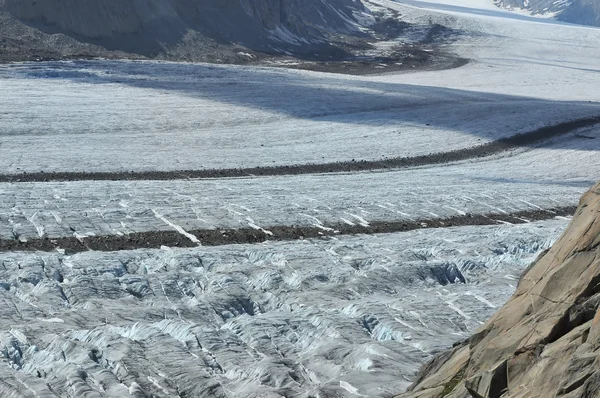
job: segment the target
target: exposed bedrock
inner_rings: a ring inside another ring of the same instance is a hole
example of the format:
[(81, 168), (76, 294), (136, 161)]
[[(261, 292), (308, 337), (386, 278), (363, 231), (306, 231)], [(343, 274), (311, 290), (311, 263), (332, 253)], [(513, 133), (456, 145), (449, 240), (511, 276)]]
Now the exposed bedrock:
[(442, 397), (463, 398), (553, 397), (586, 398), (597, 397), (600, 386), (600, 182), (582, 197), (573, 220), (564, 234), (550, 250), (545, 253), (522, 275), (516, 294), (468, 340), (456, 345), (451, 351), (441, 354), (424, 367), (418, 379), (401, 398), (438, 398)]

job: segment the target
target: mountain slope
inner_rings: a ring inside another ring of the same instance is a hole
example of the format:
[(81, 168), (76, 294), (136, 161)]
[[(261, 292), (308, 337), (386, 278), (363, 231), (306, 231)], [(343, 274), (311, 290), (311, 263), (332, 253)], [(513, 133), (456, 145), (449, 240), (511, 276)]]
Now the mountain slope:
[(561, 0), (557, 1), (553, 0), (495, 0), (497, 6), (505, 8), (512, 8), (523, 9), (528, 11), (535, 15), (554, 14), (556, 19), (565, 22), (596, 26), (600, 26), (600, 0), (572, 0), (574, 1)]
[[(271, 53), (286, 50), (309, 53), (328, 45), (328, 36), (335, 34), (361, 35), (355, 16), (366, 11), (359, 0), (325, 0), (321, 1), (293, 0), (284, 2), (269, 0), (199, 0), (95, 0), (89, 1), (65, 0), (26, 1), (22, 0), (0, 0), (0, 37), (15, 41), (27, 35), (39, 37), (39, 41), (48, 40), (42, 36), (60, 33), (66, 36), (65, 40), (80, 51), (94, 53), (102, 49), (152, 57), (183, 46), (192, 52), (225, 45), (237, 44), (253, 50)], [(52, 49), (54, 43), (48, 43), (45, 47)]]
[(592, 398), (600, 389), (600, 262), (600, 182), (583, 196), (573, 221), (559, 241), (524, 273), (513, 297), (468, 340), (455, 346), (453, 350), (437, 357), (425, 367), (415, 384), (401, 397), (408, 398), (442, 397), (465, 398), (551, 397)]

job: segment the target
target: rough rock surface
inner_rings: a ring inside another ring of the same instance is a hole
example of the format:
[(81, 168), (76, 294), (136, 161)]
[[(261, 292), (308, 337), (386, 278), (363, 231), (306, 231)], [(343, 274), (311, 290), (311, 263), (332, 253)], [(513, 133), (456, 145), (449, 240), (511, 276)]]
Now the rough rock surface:
[(320, 49), (330, 51), (329, 35), (361, 35), (356, 16), (366, 11), (360, 0), (330, 0), (320, 1), (298, 0), (281, 1), (267, 0), (109, 0), (46, 0), (42, 1), (0, 0), (0, 52), (10, 50), (12, 45), (28, 45), (42, 52), (68, 50), (73, 53), (100, 55), (116, 51), (150, 57), (171, 52), (188, 53), (188, 57), (209, 52), (216, 57), (229, 55), (221, 47), (233, 44), (253, 50), (270, 53), (282, 50), (312, 54)]
[(452, 351), (441, 354), (428, 364), (408, 392), (399, 396), (403, 398), (429, 398), (450, 397), (454, 398), (563, 397), (576, 398), (597, 397), (600, 387), (600, 182), (582, 198), (575, 216), (567, 230), (557, 243), (545, 253), (523, 274), (516, 292), (509, 301), (468, 340), (455, 346)]
[(46, 0), (42, 1), (0, 0), (0, 62), (87, 59), (144, 59), (286, 67), (344, 74), (366, 74), (406, 70), (455, 68), (469, 61), (447, 52), (443, 47), (461, 33), (428, 20), (408, 24), (394, 11), (368, 3), (369, 9), (359, 0), (91, 0)]

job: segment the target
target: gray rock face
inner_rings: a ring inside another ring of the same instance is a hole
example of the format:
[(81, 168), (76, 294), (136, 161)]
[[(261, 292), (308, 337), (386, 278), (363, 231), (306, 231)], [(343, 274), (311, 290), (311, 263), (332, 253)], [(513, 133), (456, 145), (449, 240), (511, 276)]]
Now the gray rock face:
[(561, 21), (578, 24), (600, 26), (600, 0), (580, 0), (566, 1), (544, 0), (496, 0), (496, 4), (500, 7), (525, 9), (530, 11), (534, 14), (545, 14), (552, 13), (557, 14), (555, 18)]
[(562, 237), (524, 273), (512, 298), (473, 335), (450, 352), (444, 353), (425, 367), (414, 385), (400, 398), (530, 398), (561, 397), (594, 398), (598, 396), (600, 357), (600, 182), (583, 197), (573, 220)]
[(84, 43), (96, 44), (111, 50), (117, 50), (144, 55), (153, 55), (174, 46), (191, 34), (197, 38), (204, 37), (219, 43), (236, 43), (255, 50), (268, 52), (277, 51), (279, 47), (295, 46), (299, 48), (321, 44), (326, 40), (327, 35), (334, 33), (359, 33), (353, 13), (365, 10), (360, 0), (330, 0), (320, 1), (298, 0), (124, 0), (46, 0), (42, 1), (0, 0), (0, 10), (8, 13), (19, 21), (47, 33), (62, 33)]
[(600, 26), (600, 0), (578, 0), (572, 2), (558, 17), (558, 19), (567, 22), (590, 25), (596, 26)]

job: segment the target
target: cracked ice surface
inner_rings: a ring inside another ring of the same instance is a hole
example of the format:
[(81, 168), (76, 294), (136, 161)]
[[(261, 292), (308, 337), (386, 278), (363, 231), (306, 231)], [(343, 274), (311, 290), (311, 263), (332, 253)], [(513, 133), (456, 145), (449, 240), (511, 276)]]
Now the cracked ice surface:
[(212, 397), (343, 396), (353, 393), (368, 396), (386, 396), (404, 390), (420, 365), (434, 353), (467, 336), (512, 294), (522, 268), (557, 238), (568, 222), (563, 219), (520, 225), (451, 228), (382, 235), (208, 248), (147, 250), (109, 253), (90, 252), (67, 256), (56, 253), (0, 253), (0, 352), (7, 366), (0, 367), (0, 395), (6, 397), (11, 388), (24, 394), (31, 389), (43, 396), (137, 396), (143, 391), (160, 396)]

